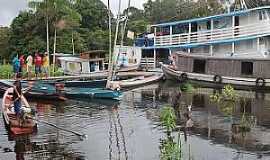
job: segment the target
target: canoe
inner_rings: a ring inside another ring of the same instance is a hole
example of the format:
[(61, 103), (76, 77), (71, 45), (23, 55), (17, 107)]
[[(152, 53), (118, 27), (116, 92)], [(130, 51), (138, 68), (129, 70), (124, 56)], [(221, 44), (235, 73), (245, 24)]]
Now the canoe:
[(156, 82), (162, 79), (164, 75), (163, 73), (159, 72), (154, 72), (150, 75), (144, 76), (138, 76), (136, 77), (123, 80), (115, 81), (110, 81), (110, 84), (113, 86), (119, 86), (121, 88), (127, 88), (141, 86), (152, 83)]
[(102, 99), (113, 99), (118, 100), (122, 97), (122, 93), (120, 91), (116, 91), (108, 89), (102, 88), (79, 88), (67, 87), (69, 88), (65, 88), (65, 96), (71, 98), (86, 98), (95, 99), (93, 98)]
[[(23, 90), (27, 89), (30, 85), (33, 87), (24, 94), (26, 98), (42, 99), (49, 100), (66, 100), (66, 99), (60, 91), (58, 91), (54, 85), (47, 84), (46, 82), (38, 81), (21, 81), (22, 86)], [(3, 94), (9, 88), (13, 86), (13, 80), (1, 80), (0, 83), (0, 93)], [(32, 84), (28, 83), (31, 82)]]
[(33, 133), (37, 131), (37, 122), (34, 120), (36, 116), (32, 115), (36, 113), (34, 112), (33, 112), (24, 96), (21, 97), (22, 103), (22, 109), (26, 115), (27, 117), (31, 117), (23, 120), (16, 116), (13, 105), (12, 97), (14, 89), (12, 88), (8, 88), (5, 93), (3, 97), (2, 104), (2, 111), (3, 117), (6, 127), (12, 134), (16, 135), (29, 134)]

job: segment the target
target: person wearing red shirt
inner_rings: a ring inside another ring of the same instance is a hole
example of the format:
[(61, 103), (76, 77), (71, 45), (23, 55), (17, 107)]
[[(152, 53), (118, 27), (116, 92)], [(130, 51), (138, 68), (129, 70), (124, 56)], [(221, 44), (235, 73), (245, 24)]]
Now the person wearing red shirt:
[(43, 73), (41, 72), (42, 62), (42, 57), (37, 53), (36, 52), (34, 60), (35, 68), (35, 74), (37, 79), (38, 75), (39, 74)]

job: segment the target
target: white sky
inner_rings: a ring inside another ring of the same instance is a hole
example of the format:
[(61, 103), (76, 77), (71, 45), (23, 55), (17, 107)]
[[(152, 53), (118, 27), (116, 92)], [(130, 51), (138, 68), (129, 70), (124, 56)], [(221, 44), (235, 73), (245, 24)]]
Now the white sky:
[[(19, 11), (27, 9), (27, 0), (0, 0), (0, 26), (9, 26), (13, 19), (14, 18), (19, 14)], [(147, 0), (131, 0), (131, 6), (134, 6), (141, 9), (143, 8), (143, 3), (147, 2)], [(110, 0), (111, 5), (111, 9), (114, 14), (116, 14), (117, 13), (119, 0)], [(128, 7), (128, 0), (121, 0), (122, 2), (122, 10)], [(101, 0), (106, 4), (107, 4), (107, 0)]]

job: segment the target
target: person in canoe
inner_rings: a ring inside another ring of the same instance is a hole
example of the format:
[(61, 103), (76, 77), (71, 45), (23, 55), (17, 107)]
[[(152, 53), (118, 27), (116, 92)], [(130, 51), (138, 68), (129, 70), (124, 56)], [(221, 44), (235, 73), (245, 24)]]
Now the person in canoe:
[(15, 113), (18, 118), (20, 117), (20, 113), (22, 105), (21, 103), (22, 91), (21, 87), (21, 83), (18, 79), (16, 82), (15, 80), (14, 87), (13, 97), (14, 109)]

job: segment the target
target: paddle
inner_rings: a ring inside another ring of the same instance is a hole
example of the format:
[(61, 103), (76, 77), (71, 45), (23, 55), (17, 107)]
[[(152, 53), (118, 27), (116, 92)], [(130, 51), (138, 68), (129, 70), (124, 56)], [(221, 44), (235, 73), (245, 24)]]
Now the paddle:
[[(83, 134), (73, 131), (63, 128), (51, 123), (44, 121), (36, 119), (32, 117), (26, 116), (27, 119), (31, 119), (36, 121), (42, 123), (46, 124), (61, 130), (72, 133), (80, 137), (81, 138), (87, 138), (87, 135)], [(21, 96), (18, 92), (15, 86), (14, 87), (14, 91), (19, 95), (17, 96), (22, 98), (21, 99), (24, 103), (27, 108), (31, 108), (29, 104), (23, 94), (25, 93), (23, 92), (22, 91)]]
[(79, 136), (81, 139), (87, 138), (87, 135), (86, 134), (82, 134), (74, 131), (63, 128), (51, 123), (41, 120), (36, 119), (31, 117), (25, 117), (29, 119), (35, 120), (41, 123), (46, 124), (48, 125), (64, 131), (72, 133), (75, 135)]

